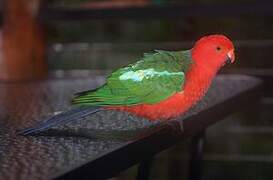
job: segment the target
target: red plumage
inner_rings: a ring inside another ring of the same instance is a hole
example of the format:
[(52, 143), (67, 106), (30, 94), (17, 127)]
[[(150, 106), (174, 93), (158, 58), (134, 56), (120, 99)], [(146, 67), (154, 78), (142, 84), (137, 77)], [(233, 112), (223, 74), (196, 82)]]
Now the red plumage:
[(222, 35), (211, 35), (200, 39), (194, 46), (191, 50), (191, 54), (193, 62), (189, 70), (186, 75), (185, 83), (182, 91), (174, 95), (159, 103), (155, 104), (145, 104), (129, 106), (109, 107), (107, 108), (110, 109), (125, 111), (131, 113), (138, 116), (146, 118), (152, 121), (157, 120), (165, 120), (176, 117), (182, 114), (186, 111), (202, 98), (208, 89), (214, 77), (217, 72), (225, 63), (227, 56), (232, 59), (232, 63), (234, 60), (234, 47), (232, 43), (229, 39)]

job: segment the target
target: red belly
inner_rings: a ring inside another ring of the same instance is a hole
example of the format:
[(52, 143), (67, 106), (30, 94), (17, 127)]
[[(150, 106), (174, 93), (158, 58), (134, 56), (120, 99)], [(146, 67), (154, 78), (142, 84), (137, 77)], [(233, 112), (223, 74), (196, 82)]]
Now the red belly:
[(138, 116), (146, 118), (151, 121), (160, 120), (167, 120), (171, 118), (174, 118), (182, 114), (195, 104), (204, 94), (207, 88), (202, 88), (202, 91), (199, 87), (198, 90), (200, 91), (189, 91), (188, 93), (186, 88), (184, 92), (180, 92), (159, 103), (151, 105), (149, 104), (144, 104), (138, 105), (128, 106), (110, 107), (110, 109), (128, 112)]

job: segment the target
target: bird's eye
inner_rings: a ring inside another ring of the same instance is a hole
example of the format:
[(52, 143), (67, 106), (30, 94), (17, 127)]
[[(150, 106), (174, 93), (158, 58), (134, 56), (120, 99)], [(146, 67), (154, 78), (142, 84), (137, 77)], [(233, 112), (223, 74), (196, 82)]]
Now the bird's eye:
[(220, 51), (221, 49), (220, 45), (219, 47), (218, 45), (216, 48), (217, 51)]

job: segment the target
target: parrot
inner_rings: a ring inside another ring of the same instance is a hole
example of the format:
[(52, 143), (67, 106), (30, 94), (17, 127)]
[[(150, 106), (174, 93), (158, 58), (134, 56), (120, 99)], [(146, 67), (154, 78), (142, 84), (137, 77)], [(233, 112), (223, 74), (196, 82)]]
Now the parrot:
[(75, 94), (71, 101), (72, 107), (70, 110), (63, 112), (37, 124), (32, 127), (19, 130), (19, 134), (24, 135), (33, 135), (49, 129), (55, 126), (62, 125), (74, 121), (80, 120), (99, 111), (107, 110), (122, 111), (152, 121), (167, 121), (182, 115), (200, 100), (204, 96), (217, 73), (224, 65), (233, 63), (235, 61), (234, 46), (231, 40), (224, 35), (218, 34), (214, 34), (205, 36), (196, 41), (191, 49), (178, 51), (156, 50), (150, 53), (146, 53), (136, 62), (112, 72), (106, 79), (104, 84), (100, 87)]

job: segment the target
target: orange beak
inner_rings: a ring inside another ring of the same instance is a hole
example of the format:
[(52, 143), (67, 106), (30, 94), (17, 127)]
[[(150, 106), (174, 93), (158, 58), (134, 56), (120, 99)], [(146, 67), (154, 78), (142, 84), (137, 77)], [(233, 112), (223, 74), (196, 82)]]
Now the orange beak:
[(227, 54), (227, 56), (224, 64), (222, 65), (227, 65), (233, 63), (235, 60), (234, 49), (230, 50)]
[(234, 49), (230, 50), (227, 54), (227, 58), (229, 62), (230, 61), (229, 65), (230, 63), (234, 63), (235, 59)]

